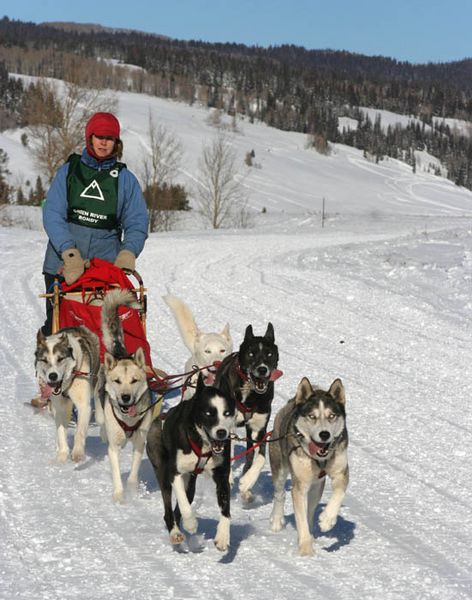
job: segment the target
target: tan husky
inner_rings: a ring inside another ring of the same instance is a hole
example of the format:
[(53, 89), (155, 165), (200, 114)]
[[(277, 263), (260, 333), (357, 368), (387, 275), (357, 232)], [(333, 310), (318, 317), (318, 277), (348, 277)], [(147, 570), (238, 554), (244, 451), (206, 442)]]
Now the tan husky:
[(125, 350), (123, 333), (117, 308), (122, 305), (132, 308), (139, 308), (132, 293), (126, 290), (114, 290), (106, 294), (102, 309), (102, 322), (103, 340), (108, 352), (105, 353), (104, 363), (100, 371), (96, 391), (96, 420), (101, 426), (101, 435), (103, 440), (108, 442), (108, 453), (111, 469), (113, 485), (113, 499), (117, 502), (123, 501), (124, 493), (119, 460), (120, 451), (130, 440), (133, 445), (133, 453), (132, 464), (127, 483), (129, 491), (136, 492), (138, 485), (138, 476), (148, 430), (152, 421), (151, 396), (148, 386), (144, 352), (141, 347), (131, 356)]

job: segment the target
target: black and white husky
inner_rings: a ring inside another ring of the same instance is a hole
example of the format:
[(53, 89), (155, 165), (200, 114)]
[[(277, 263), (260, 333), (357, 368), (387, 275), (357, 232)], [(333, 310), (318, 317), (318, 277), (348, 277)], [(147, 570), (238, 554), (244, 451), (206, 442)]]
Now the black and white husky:
[(118, 310), (120, 306), (139, 308), (134, 296), (130, 291), (117, 289), (107, 293), (102, 306), (102, 324), (103, 342), (107, 350), (104, 357), (104, 362), (100, 370), (96, 391), (96, 421), (100, 424), (102, 440), (108, 442), (108, 454), (111, 468), (114, 502), (122, 502), (124, 491), (120, 469), (119, 456), (121, 450), (130, 439), (133, 446), (132, 464), (127, 484), (129, 490), (134, 493), (138, 486), (138, 476), (148, 430), (152, 420), (151, 397), (148, 386), (144, 352), (141, 347), (132, 355), (128, 354), (125, 347), (122, 327)]
[(286, 404), (278, 413), (275, 419), (273, 433), (273, 441), (270, 445), (269, 452), (274, 490), (274, 499), (271, 517), (271, 526), (273, 531), (280, 531), (284, 524), (285, 481), (290, 473), (292, 482), (292, 497), (298, 537), (299, 551), (301, 555), (313, 555), (313, 539), (310, 531), (313, 521), (315, 510), (321, 498), (324, 488), (326, 476), (330, 477), (332, 485), (332, 494), (319, 519), (319, 526), (322, 531), (329, 531), (334, 525), (349, 482), (348, 460), (347, 456), (348, 436), (346, 427), (345, 392), (341, 380), (337, 379), (332, 383), (328, 391), (313, 389), (308, 379), (304, 377), (299, 384), (295, 397)]
[(60, 463), (64, 463), (70, 454), (67, 439), (67, 428), (70, 420), (73, 404), (77, 411), (77, 423), (71, 457), (77, 463), (85, 458), (85, 444), (91, 412), (91, 401), (99, 367), (99, 338), (86, 327), (81, 327), (65, 328), (50, 336), (44, 336), (41, 330), (38, 331), (35, 355), (35, 365), (36, 375), (41, 391), (41, 397), (50, 401), (51, 411), (55, 418), (56, 432), (56, 460)]
[(257, 480), (265, 462), (265, 437), (270, 416), (272, 403), (274, 395), (274, 381), (283, 373), (277, 369), (278, 359), (278, 349), (275, 343), (273, 325), (269, 323), (264, 336), (254, 336), (251, 324), (246, 328), (244, 340), (240, 346), (238, 352), (226, 358), (216, 372), (215, 385), (235, 400), (237, 413), (236, 422), (236, 427), (245, 426), (246, 430), (247, 448), (255, 448), (247, 454), (242, 476), (239, 482), (239, 490), (244, 501), (249, 502), (254, 499), (251, 490)]
[[(147, 453), (152, 464), (162, 493), (165, 513), (164, 517), (172, 545), (178, 545), (186, 540), (179, 527), (181, 518), (185, 529), (191, 534), (197, 532), (197, 520), (192, 510), (191, 504), (194, 498), (197, 475), (202, 472), (211, 475), (216, 485), (216, 495), (221, 514), (214, 542), (219, 550), (226, 551), (230, 542), (230, 449), (229, 436), (234, 425), (235, 409), (233, 400), (214, 387), (204, 385), (202, 374), (198, 378), (195, 394), (190, 400), (180, 403), (167, 412), (164, 419), (156, 418), (153, 422), (147, 438)], [(177, 503), (174, 511), (172, 507), (172, 491), (174, 491)]]

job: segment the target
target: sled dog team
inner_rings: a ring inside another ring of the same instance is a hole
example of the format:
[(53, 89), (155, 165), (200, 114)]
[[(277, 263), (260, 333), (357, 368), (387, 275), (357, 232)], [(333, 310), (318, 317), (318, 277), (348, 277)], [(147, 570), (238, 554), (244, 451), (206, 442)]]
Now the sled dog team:
[[(219, 550), (226, 551), (230, 543), (230, 518), (232, 434), (244, 426), (247, 446), (243, 471), (239, 481), (239, 492), (244, 503), (253, 501), (252, 490), (264, 466), (266, 449), (268, 444), (274, 492), (271, 527), (275, 533), (284, 527), (285, 482), (290, 475), (300, 555), (313, 555), (312, 523), (328, 476), (331, 480), (332, 494), (319, 518), (320, 531), (329, 531), (335, 524), (349, 481), (347, 454), (348, 436), (346, 427), (345, 394), (341, 379), (336, 379), (327, 391), (313, 387), (306, 377), (302, 378), (293, 397), (276, 415), (272, 434), (268, 437), (267, 432), (274, 392), (274, 383), (282, 374), (277, 367), (279, 358), (273, 327), (269, 322), (264, 336), (256, 336), (249, 324), (238, 351), (234, 352), (228, 324), (220, 333), (204, 333), (198, 327), (188, 305), (172, 295), (164, 297), (174, 316), (184, 342), (191, 354), (185, 367), (216, 365), (214, 369), (204, 369), (185, 393), (185, 400), (154, 419), (152, 399), (148, 386), (144, 352), (140, 347), (133, 355), (127, 354), (118, 310), (120, 306), (138, 308), (133, 294), (126, 290), (113, 290), (106, 295), (102, 307), (102, 335), (106, 353), (100, 366), (98, 337), (85, 327), (67, 328), (47, 337), (38, 331), (35, 359), (36, 374), (44, 396), (48, 398), (56, 427), (56, 460), (62, 464), (68, 457), (67, 429), (72, 405), (77, 409), (77, 423), (71, 457), (76, 462), (85, 458), (85, 444), (93, 397), (102, 440), (107, 443), (112, 477), (114, 501), (119, 502), (125, 497), (120, 468), (120, 450), (131, 440), (133, 448), (132, 462), (127, 484), (129, 490), (137, 489), (139, 469), (145, 448), (155, 471), (163, 499), (165, 522), (173, 545), (186, 541), (181, 526), (190, 534), (197, 532), (197, 521), (192, 506), (198, 473), (205, 473), (214, 479), (220, 516), (214, 543)], [(177, 501), (174, 509), (172, 505), (173, 493)]]

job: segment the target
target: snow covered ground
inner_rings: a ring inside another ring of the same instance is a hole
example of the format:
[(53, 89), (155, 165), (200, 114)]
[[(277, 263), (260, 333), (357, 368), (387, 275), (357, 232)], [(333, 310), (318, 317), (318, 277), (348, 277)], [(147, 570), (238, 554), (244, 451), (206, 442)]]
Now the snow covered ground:
[[(268, 213), (256, 216), (254, 229), (211, 231), (191, 229), (151, 236), (137, 264), (149, 291), (148, 334), (155, 365), (170, 373), (180, 372), (188, 355), (162, 294), (173, 293), (190, 304), (202, 329), (219, 331), (228, 320), (237, 346), (248, 323), (261, 335), (270, 320), (274, 325), (284, 375), (276, 384), (275, 411), (291, 398), (302, 375), (324, 387), (340, 376), (346, 386), (351, 482), (335, 529), (323, 535), (315, 524), (317, 555), (311, 558), (299, 558), (291, 499), (286, 506), (287, 526), (280, 534), (271, 533), (269, 523), (272, 489), (268, 463), (256, 487), (257, 498), (252, 508), (244, 508), (234, 490), (232, 498), (231, 549), (223, 555), (212, 546), (218, 515), (212, 482), (202, 477), (197, 482), (198, 535), (190, 537), (188, 552), (172, 551), (164, 525), (160, 492), (148, 459), (142, 462), (140, 494), (121, 505), (112, 504), (109, 460), (96, 428), (90, 430), (85, 463), (54, 465), (54, 426), (51, 418), (24, 405), (35, 391), (33, 356), (36, 331), (43, 319), (41, 263), (46, 239), (41, 231), (2, 227), (0, 370), (3, 391), (0, 406), (1, 459), (0, 494), (0, 599), (5, 600), (147, 599), (166, 598), (283, 600), (295, 596), (304, 598), (386, 600), (463, 600), (472, 598), (472, 500), (469, 457), (472, 453), (472, 415), (470, 392), (472, 345), (472, 194), (438, 177), (416, 174), (394, 160), (374, 166), (354, 150), (338, 146), (331, 157), (322, 157), (304, 149), (302, 136), (246, 125), (237, 148), (248, 150), (259, 143), (255, 160), (265, 147), (264, 164), (249, 181), (254, 209), (267, 205)], [(155, 110), (174, 125), (187, 147), (195, 152), (205, 124), (198, 110), (153, 99)], [(134, 95), (121, 95), (119, 109), (129, 137), (124, 146), (130, 149), (133, 119), (137, 143), (143, 139), (147, 114)], [(328, 197), (328, 221), (321, 229), (318, 198)], [(130, 447), (123, 451), (122, 472), (130, 470)], [(242, 467), (236, 464), (236, 484)], [(193, 155), (186, 163), (191, 174)]]

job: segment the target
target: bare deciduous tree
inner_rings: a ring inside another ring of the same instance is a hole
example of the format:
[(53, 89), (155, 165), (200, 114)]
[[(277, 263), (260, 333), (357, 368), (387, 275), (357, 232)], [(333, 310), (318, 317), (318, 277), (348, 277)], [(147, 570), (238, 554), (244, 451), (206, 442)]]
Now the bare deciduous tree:
[(140, 175), (148, 208), (150, 221), (150, 231), (169, 230), (173, 228), (177, 219), (177, 214), (175, 210), (164, 210), (159, 203), (161, 193), (165, 186), (171, 185), (179, 171), (183, 154), (182, 142), (169, 130), (163, 125), (156, 125), (151, 116), (149, 116), (149, 145), (146, 150)]
[[(197, 185), (195, 189), (195, 198), (202, 215), (211, 225), (215, 230), (225, 225), (237, 224), (241, 226), (243, 222), (238, 222), (238, 216), (243, 210), (247, 214), (247, 199), (237, 165), (237, 155), (229, 140), (227, 135), (219, 131), (213, 140), (208, 144), (204, 146), (199, 162), (199, 169), (197, 177)], [(245, 217), (244, 222), (248, 223)]]
[(84, 132), (86, 123), (93, 113), (99, 111), (115, 111), (116, 102), (113, 96), (108, 92), (82, 88), (72, 83), (64, 83), (64, 89), (60, 90), (59, 86), (42, 79), (36, 86), (30, 97), (25, 114), (28, 124), (28, 145), (39, 167), (46, 177), (48, 183), (51, 182), (57, 170), (73, 152), (80, 151), (84, 144)]

